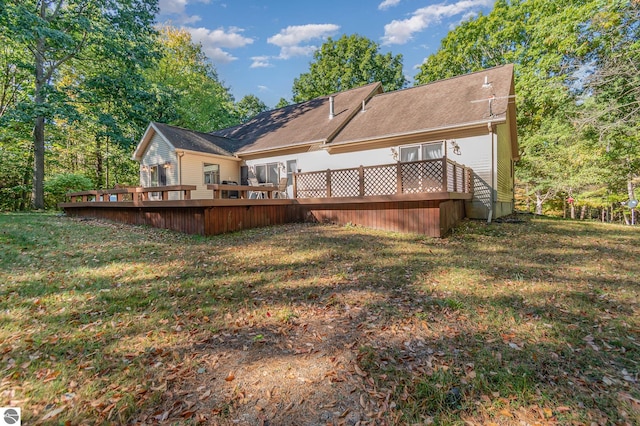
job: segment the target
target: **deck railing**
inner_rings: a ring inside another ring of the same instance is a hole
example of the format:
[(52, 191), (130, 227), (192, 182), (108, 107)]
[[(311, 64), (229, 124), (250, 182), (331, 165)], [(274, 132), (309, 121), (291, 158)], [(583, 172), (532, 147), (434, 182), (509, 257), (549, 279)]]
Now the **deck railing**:
[[(391, 164), (300, 173), (294, 174), (293, 198), (311, 198), (354, 197), (430, 193), (473, 193), (472, 169), (445, 158), (441, 159), (409, 162), (400, 162)], [(84, 191), (66, 194), (71, 202), (113, 201), (134, 203), (150, 200), (149, 194), (153, 192), (157, 200), (169, 200), (169, 192), (181, 192), (181, 200), (191, 200), (191, 191), (196, 190), (195, 185), (171, 185), (156, 187), (137, 187)], [(206, 186), (212, 193), (212, 199), (221, 198), (223, 192), (236, 191), (240, 198), (249, 198), (251, 192), (266, 193), (268, 198), (275, 198), (280, 191), (277, 187), (217, 184)]]
[(146, 187), (134, 187), (118, 188), (98, 190), (92, 190), (68, 193), (66, 195), (70, 200), (70, 202), (82, 202), (99, 201), (106, 202), (115, 201), (119, 202), (126, 201), (145, 201), (149, 200), (149, 194), (153, 193), (161, 200), (168, 200), (170, 192), (181, 192), (183, 199), (187, 200), (191, 198), (191, 191), (196, 189), (196, 185), (170, 185), (168, 186)]
[(471, 193), (473, 188), (472, 177), (472, 170), (445, 157), (441, 159), (407, 162), (401, 162), (390, 164), (344, 169), (339, 169), (313, 172), (297, 173), (294, 182), (294, 198), (317, 198), (348, 197), (443, 192)]

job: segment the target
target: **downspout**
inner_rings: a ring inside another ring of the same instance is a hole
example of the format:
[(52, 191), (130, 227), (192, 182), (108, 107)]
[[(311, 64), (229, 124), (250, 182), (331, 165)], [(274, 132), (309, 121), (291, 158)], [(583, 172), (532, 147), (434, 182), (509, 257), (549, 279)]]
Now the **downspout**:
[(491, 172), (490, 204), (488, 216), (487, 223), (491, 223), (493, 214), (495, 199), (495, 186), (496, 188), (495, 179), (495, 147), (494, 138), (495, 136), (492, 123), (488, 123), (488, 128), (490, 137), (491, 147)]

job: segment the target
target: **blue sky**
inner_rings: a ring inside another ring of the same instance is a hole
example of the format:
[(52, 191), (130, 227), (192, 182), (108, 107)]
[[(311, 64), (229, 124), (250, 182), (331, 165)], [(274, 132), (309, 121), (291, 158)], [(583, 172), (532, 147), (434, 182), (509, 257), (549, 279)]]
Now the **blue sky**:
[(219, 76), (237, 100), (248, 94), (254, 94), (272, 108), (281, 97), (291, 100), (291, 90), (294, 79), (308, 70), (314, 52), (329, 37), (338, 38), (343, 34), (359, 34), (379, 43), (382, 53), (403, 54), (404, 74), (411, 81), (419, 66), (428, 55), (436, 51), (442, 38), (459, 23), (480, 13), (488, 14), (495, 0), (329, 0), (317, 1), (293, 0), (160, 0), (159, 23), (166, 23), (187, 29), (195, 42), (201, 43), (205, 52), (216, 68)]

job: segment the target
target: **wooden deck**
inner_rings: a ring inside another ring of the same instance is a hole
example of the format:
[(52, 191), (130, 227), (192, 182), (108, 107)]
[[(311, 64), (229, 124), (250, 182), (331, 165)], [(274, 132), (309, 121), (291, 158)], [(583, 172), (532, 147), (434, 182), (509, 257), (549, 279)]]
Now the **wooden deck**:
[(229, 199), (121, 202), (107, 201), (71, 202), (59, 204), (70, 217), (91, 217), (138, 225), (145, 225), (199, 235), (214, 235), (259, 227), (297, 222), (312, 222), (350, 224), (376, 229), (408, 233), (417, 233), (441, 238), (464, 217), (464, 201), (471, 198), (469, 194), (432, 193), (418, 195), (317, 199)]
[[(306, 221), (354, 225), (396, 232), (425, 234), (434, 237), (442, 237), (465, 216), (465, 201), (471, 200), (473, 187), (470, 170), (443, 157), (443, 159), (307, 173), (294, 174), (294, 199), (274, 198), (279, 191), (274, 187), (218, 184), (207, 185), (212, 194), (211, 199), (191, 199), (191, 192), (197, 187), (185, 185), (145, 188), (122, 188), (112, 190), (90, 191), (68, 194), (70, 201), (59, 205), (69, 216), (102, 218), (124, 223), (170, 229), (191, 234), (212, 235), (259, 227)], [(253, 199), (248, 195), (253, 192), (266, 193), (268, 198)], [(169, 200), (169, 192), (181, 192), (181, 200)], [(239, 198), (225, 199), (220, 197), (235, 191)], [(151, 192), (158, 193), (158, 200), (150, 200), (148, 196)]]

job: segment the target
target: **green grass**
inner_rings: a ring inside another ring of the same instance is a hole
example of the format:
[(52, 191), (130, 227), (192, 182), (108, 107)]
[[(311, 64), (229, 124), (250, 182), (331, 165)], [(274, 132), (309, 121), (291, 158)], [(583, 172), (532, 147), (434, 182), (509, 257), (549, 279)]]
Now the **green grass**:
[[(466, 221), (447, 240), (380, 232), (351, 226), (289, 225), (206, 238), (147, 228), (72, 219), (48, 214), (1, 214), (0, 219), (0, 406), (21, 406), (25, 423), (93, 424), (149, 421), (186, 397), (170, 381), (179, 373), (193, 378), (194, 388), (215, 366), (199, 348), (212, 344), (236, 345), (239, 353), (261, 354), (286, 341), (304, 349), (307, 324), (316, 320), (322, 329), (313, 336), (313, 345), (327, 345), (321, 354), (332, 361), (346, 347), (355, 350), (348, 380), (360, 380), (340, 399), (346, 401), (355, 388), (366, 396), (361, 416), (390, 424), (640, 424), (640, 320), (639, 313), (640, 231), (631, 227), (526, 217), (525, 223), (487, 223)], [(207, 407), (203, 398), (196, 405), (207, 422), (236, 419), (251, 395), (237, 387), (231, 396)], [(228, 335), (247, 337), (241, 342), (228, 341)], [(291, 355), (291, 366), (301, 358)]]

